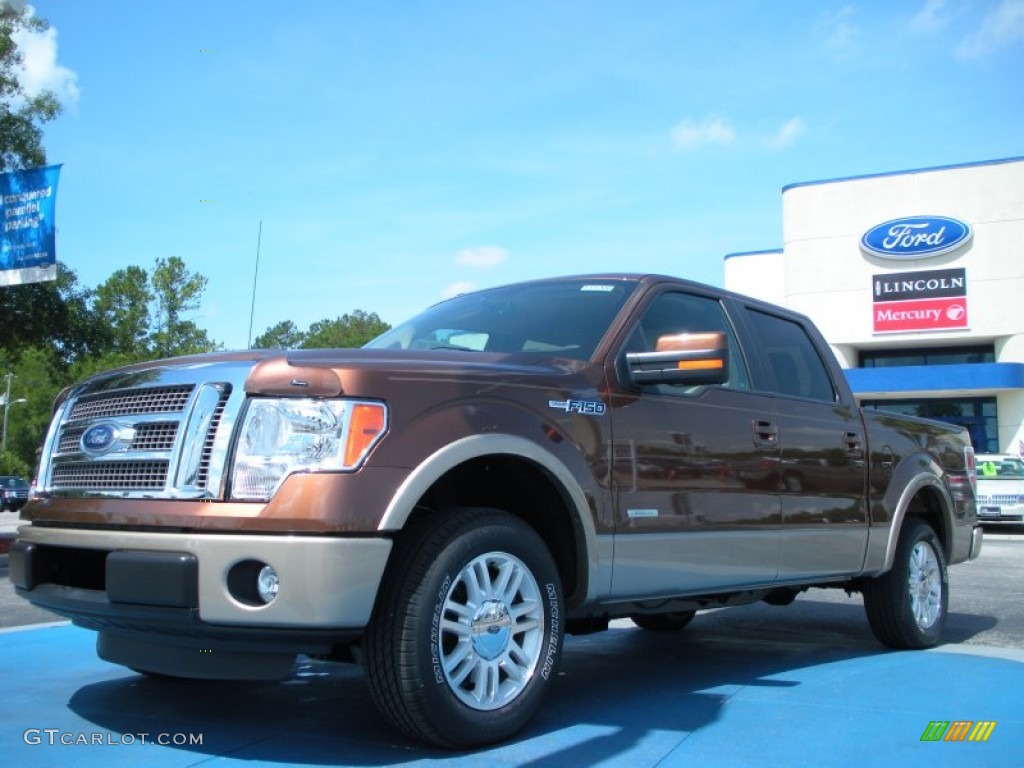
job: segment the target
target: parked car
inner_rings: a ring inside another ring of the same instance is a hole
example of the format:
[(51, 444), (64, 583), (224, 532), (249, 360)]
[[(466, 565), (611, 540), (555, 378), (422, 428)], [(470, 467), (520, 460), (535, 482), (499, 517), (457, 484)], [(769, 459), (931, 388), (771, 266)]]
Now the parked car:
[(1019, 524), (1024, 522), (1024, 460), (1015, 456), (1003, 454), (978, 454), (976, 458), (978, 519), (985, 524)]
[(29, 492), (29, 485), (24, 479), (14, 476), (0, 476), (0, 511), (18, 511), (27, 503)]

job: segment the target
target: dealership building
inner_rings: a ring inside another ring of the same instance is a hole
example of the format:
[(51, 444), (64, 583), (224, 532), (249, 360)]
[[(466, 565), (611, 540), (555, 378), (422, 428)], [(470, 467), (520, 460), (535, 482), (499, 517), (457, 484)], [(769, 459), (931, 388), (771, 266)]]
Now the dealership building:
[(862, 404), (966, 425), (977, 451), (1024, 454), (1024, 157), (978, 163), (794, 184), (782, 189), (783, 248), (725, 256), (725, 287), (779, 304), (811, 316), (829, 342)]

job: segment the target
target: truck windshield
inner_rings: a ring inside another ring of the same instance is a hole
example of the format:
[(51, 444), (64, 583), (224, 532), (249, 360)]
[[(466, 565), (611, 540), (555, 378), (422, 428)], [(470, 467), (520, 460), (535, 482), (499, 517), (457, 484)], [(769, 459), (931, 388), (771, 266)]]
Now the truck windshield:
[(383, 349), (449, 349), (506, 353), (533, 353), (588, 361), (636, 285), (634, 280), (589, 278), (524, 283), (461, 295), (436, 305), (371, 341), (365, 347)]
[(1024, 480), (1024, 461), (1012, 457), (994, 458), (982, 457), (979, 463), (978, 475), (979, 479), (990, 480), (998, 480), (1002, 479), (1013, 480)]

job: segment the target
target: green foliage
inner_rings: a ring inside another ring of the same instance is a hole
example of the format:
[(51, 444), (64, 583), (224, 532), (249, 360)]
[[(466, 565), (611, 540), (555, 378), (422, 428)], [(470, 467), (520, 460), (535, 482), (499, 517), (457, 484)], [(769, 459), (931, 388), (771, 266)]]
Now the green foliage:
[(156, 304), (155, 314), (157, 326), (151, 337), (153, 354), (158, 357), (168, 357), (209, 351), (216, 346), (208, 339), (207, 334), (192, 321), (182, 319), (182, 314), (198, 309), (202, 293), (208, 281), (206, 277), (198, 273), (190, 273), (180, 257), (159, 258), (149, 280)]
[(110, 329), (111, 353), (137, 359), (144, 359), (149, 353), (149, 340), (151, 315), (149, 307), (155, 297), (149, 286), (149, 279), (145, 270), (137, 266), (131, 266), (117, 271), (96, 289), (93, 308), (106, 327)]
[[(55, 350), (43, 348), (32, 348), (24, 351), (17, 360), (5, 360), (0, 349), (0, 372), (12, 373), (10, 394), (11, 399), (7, 409), (7, 454), (0, 456), (0, 468), (7, 468), (9, 474), (18, 474), (27, 478), (31, 475), (30, 468), (35, 466), (38, 451), (48, 428), (54, 400), (64, 385)], [(5, 373), (1, 385), (6, 389)]]
[(26, 94), (18, 77), (23, 58), (14, 41), (15, 32), (22, 30), (43, 31), (48, 28), (47, 21), (30, 16), (30, 7), (26, 7), (19, 16), (0, 18), (0, 172), (23, 168), (39, 167), (46, 164), (46, 155), (42, 143), (42, 125), (56, 118), (61, 113), (61, 106), (55, 95), (48, 90), (30, 97)]
[(356, 309), (350, 314), (345, 314), (333, 320), (326, 319), (313, 323), (306, 332), (299, 331), (294, 322), (289, 320), (281, 321), (256, 338), (253, 348), (268, 349), (355, 348), (361, 346), (392, 327), (375, 314)]
[(306, 333), (299, 331), (293, 321), (287, 320), (278, 323), (256, 338), (253, 347), (259, 349), (294, 349), (302, 347), (306, 337)]
[(23, 459), (12, 451), (9, 450), (5, 452), (0, 452), (0, 474), (9, 475), (14, 475), (28, 480), (33, 477), (33, 469)]
[(92, 291), (80, 287), (76, 273), (59, 261), (56, 281), (13, 286), (0, 289), (0, 349), (14, 355), (24, 349), (45, 345), (55, 347), (62, 358), (70, 364), (79, 359), (101, 353), (110, 346), (109, 328), (90, 310)]
[(346, 314), (333, 320), (325, 319), (312, 324), (302, 344), (302, 348), (349, 348), (360, 347), (382, 333), (390, 329), (390, 325), (381, 320), (376, 313), (369, 313), (357, 309), (351, 314)]

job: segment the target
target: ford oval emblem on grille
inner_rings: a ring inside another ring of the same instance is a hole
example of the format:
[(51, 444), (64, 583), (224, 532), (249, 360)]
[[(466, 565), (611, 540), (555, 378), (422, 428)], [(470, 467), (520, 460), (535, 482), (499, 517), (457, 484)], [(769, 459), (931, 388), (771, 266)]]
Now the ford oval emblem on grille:
[(965, 246), (972, 239), (972, 229), (966, 222), (943, 216), (916, 216), (887, 221), (868, 230), (861, 238), (861, 248), (865, 253), (885, 259), (904, 260), (928, 258), (952, 252)]
[(85, 430), (80, 439), (80, 446), (83, 451), (90, 454), (102, 454), (108, 451), (116, 444), (119, 434), (117, 425), (109, 423), (101, 423), (92, 426)]

